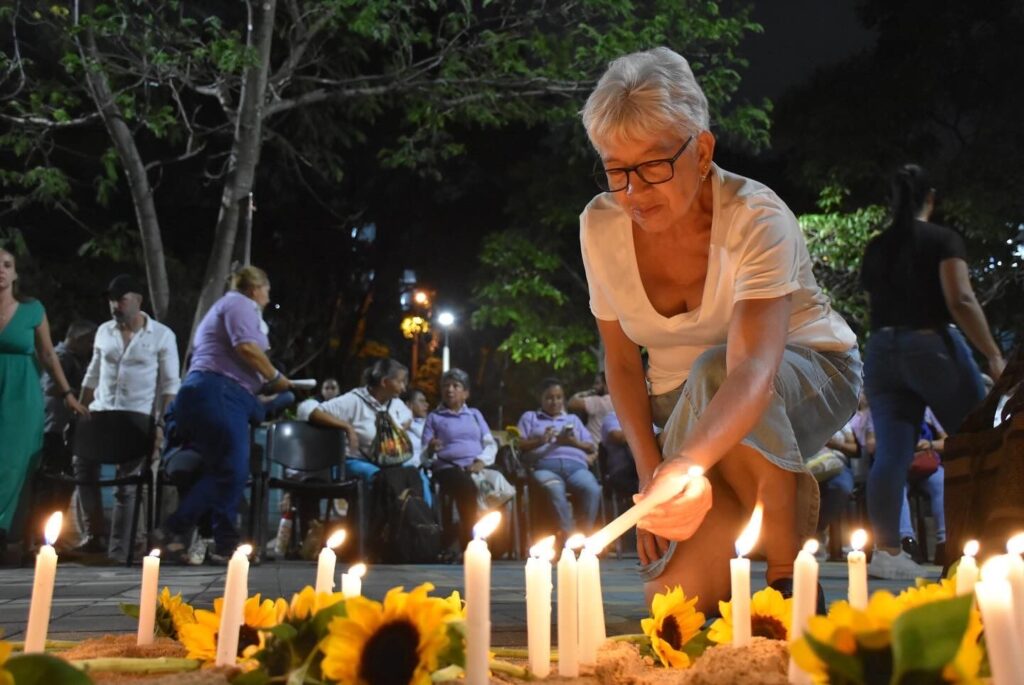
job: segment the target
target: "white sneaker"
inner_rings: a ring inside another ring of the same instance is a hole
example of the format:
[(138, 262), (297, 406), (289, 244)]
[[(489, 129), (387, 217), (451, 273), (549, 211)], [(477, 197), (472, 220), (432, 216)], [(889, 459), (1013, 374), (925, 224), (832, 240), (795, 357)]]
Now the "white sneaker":
[(914, 580), (919, 577), (929, 577), (929, 570), (916, 563), (903, 549), (896, 555), (880, 550), (875, 550), (868, 568), (868, 574), (873, 578), (892, 580)]
[(208, 548), (213, 547), (213, 539), (203, 538), (197, 535), (195, 538), (188, 551), (188, 561), (189, 565), (198, 566), (204, 563), (207, 553)]

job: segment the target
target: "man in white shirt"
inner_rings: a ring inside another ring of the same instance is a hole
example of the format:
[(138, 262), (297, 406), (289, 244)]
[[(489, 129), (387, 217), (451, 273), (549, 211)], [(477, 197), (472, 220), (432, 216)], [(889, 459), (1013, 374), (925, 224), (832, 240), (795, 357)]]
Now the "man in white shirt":
[[(174, 333), (166, 326), (156, 321), (141, 311), (143, 286), (131, 276), (122, 274), (112, 280), (106, 293), (113, 318), (99, 327), (96, 333), (92, 357), (82, 385), (82, 401), (93, 412), (122, 410), (153, 416), (158, 419), (155, 445), (162, 443), (162, 417), (167, 406), (177, 393), (180, 383), (178, 350)], [(124, 487), (118, 487), (112, 517), (109, 547), (103, 543), (105, 523), (99, 489), (95, 486), (79, 486), (78, 490), (84, 513), (83, 528), (85, 540), (76, 550), (87, 553), (106, 553), (115, 558), (128, 553), (123, 534), (131, 496)], [(75, 457), (75, 479), (84, 480), (99, 478), (99, 465), (83, 463)], [(136, 469), (138, 465), (123, 465), (118, 468), (118, 476), (125, 475)]]

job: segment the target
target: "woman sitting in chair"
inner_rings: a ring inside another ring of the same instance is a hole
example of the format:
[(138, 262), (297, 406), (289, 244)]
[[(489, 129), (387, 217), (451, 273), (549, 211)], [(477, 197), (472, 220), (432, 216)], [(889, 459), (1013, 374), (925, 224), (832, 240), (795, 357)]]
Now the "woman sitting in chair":
[[(555, 509), (561, 533), (565, 536), (578, 532), (590, 533), (596, 519), (601, 496), (601, 486), (589, 468), (598, 452), (591, 436), (578, 417), (565, 411), (565, 395), (561, 382), (553, 377), (542, 382), (540, 390), (541, 409), (524, 413), (518, 423), (520, 449), (534, 465), (532, 480), (547, 492)], [(566, 492), (573, 494), (574, 506), (570, 508)]]
[[(479, 516), (478, 505), (480, 490), (478, 482), (496, 483), (506, 492), (513, 491), (511, 486), (498, 471), (489, 471), (487, 482), (479, 476), (489, 464), (493, 464), (498, 447), (480, 411), (466, 405), (470, 394), (468, 373), (454, 367), (441, 376), (441, 405), (428, 415), (423, 430), (423, 449), (422, 463), (429, 464), (443, 496), (454, 500), (459, 516), (459, 534), (460, 547), (465, 547), (472, 535), (472, 528)], [(445, 529), (441, 545), (446, 548), (452, 543), (452, 532)]]

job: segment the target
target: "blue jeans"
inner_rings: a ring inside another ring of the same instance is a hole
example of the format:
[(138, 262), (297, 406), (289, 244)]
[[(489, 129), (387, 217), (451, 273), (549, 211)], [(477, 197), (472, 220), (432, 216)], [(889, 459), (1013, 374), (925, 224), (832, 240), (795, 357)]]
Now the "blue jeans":
[[(380, 470), (380, 467), (364, 459), (358, 458), (347, 457), (345, 462), (346, 476), (358, 478), (369, 483)], [(420, 476), (423, 487), (423, 499), (428, 506), (433, 506), (433, 493), (431, 484), (428, 476), (420, 469)], [(406, 468), (419, 468), (417, 467), (407, 466)]]
[[(580, 461), (560, 458), (539, 460), (532, 475), (533, 480), (544, 489), (551, 499), (558, 518), (561, 531), (567, 535), (577, 532), (590, 533), (597, 516), (601, 494), (601, 486), (587, 466)], [(575, 506), (575, 527), (573, 520), (573, 515), (567, 497), (567, 491), (573, 493)]]
[(847, 467), (833, 477), (819, 484), (820, 494), (819, 514), (817, 530), (819, 534), (824, 532), (831, 524), (839, 519), (848, 505), (855, 485), (852, 471)]
[[(931, 509), (936, 525), (936, 543), (942, 543), (946, 542), (946, 531), (944, 511), (944, 469), (940, 466), (937, 471), (919, 484), (919, 488), (928, 496), (931, 502)], [(900, 537), (916, 537), (921, 541), (923, 550), (925, 531), (920, 531), (915, 535), (909, 503), (905, 488), (900, 517)]]
[(212, 372), (194, 371), (188, 374), (175, 399), (174, 414), (181, 437), (203, 456), (202, 474), (191, 488), (174, 513), (167, 518), (165, 526), (169, 532), (181, 535), (187, 534), (203, 515), (209, 511), (218, 553), (229, 552), (238, 546), (239, 536), (235, 522), (246, 483), (250, 474), (250, 423), (260, 421), (264, 416), (263, 407), (254, 395), (233, 380)]
[(961, 333), (954, 328), (948, 327), (940, 331), (922, 331), (886, 328), (873, 332), (868, 343), (865, 366), (865, 387), (876, 432), (876, 454), (867, 482), (867, 505), (877, 547), (900, 547), (900, 515), (908, 473), (926, 407), (930, 407), (947, 432), (954, 435), (969, 411), (982, 399), (984, 392), (979, 370)]

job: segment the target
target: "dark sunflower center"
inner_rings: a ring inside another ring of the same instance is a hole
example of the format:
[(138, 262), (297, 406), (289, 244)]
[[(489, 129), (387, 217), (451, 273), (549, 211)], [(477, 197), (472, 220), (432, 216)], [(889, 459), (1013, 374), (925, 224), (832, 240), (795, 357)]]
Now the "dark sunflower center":
[(677, 620), (675, 616), (669, 615), (663, 621), (661, 630), (659, 633), (659, 637), (670, 645), (675, 650), (680, 650), (682, 646), (682, 634)]
[(775, 640), (786, 640), (788, 636), (784, 624), (777, 618), (770, 616), (755, 615), (752, 616), (752, 635)]
[(408, 685), (416, 669), (419, 659), (418, 651), (419, 635), (415, 626), (407, 620), (399, 620), (384, 625), (369, 639), (364, 647), (359, 667), (359, 676), (363, 681), (377, 685)]
[(258, 630), (245, 624), (240, 627), (239, 634), (238, 655), (241, 656), (246, 648), (250, 646), (259, 644), (259, 635)]

